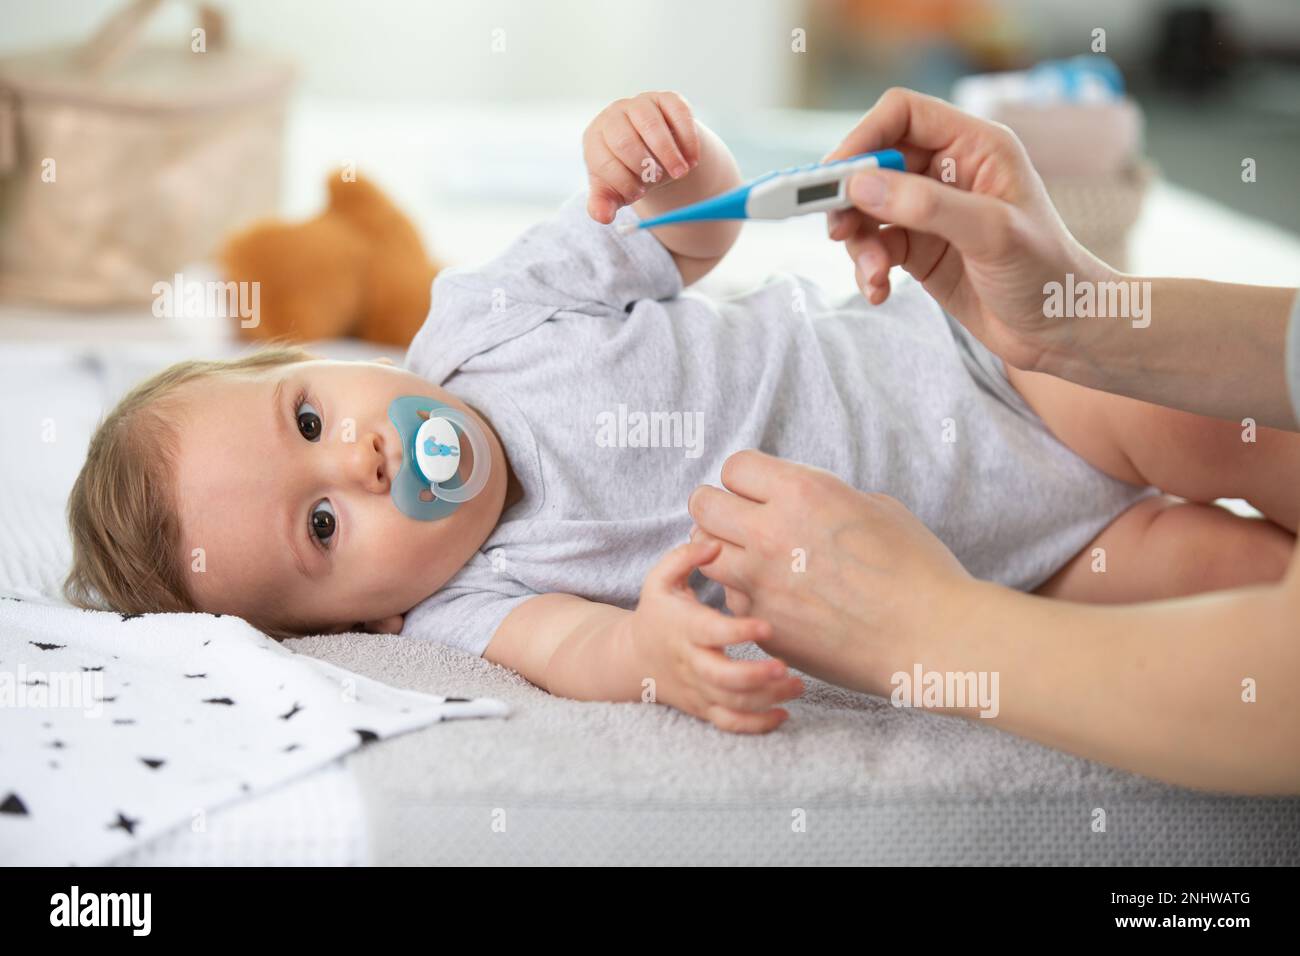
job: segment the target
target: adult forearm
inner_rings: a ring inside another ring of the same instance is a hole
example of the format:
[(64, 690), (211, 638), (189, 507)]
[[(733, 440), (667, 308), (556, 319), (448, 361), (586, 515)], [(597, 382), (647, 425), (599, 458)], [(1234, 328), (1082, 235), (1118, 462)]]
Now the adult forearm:
[(1240, 285), (1179, 278), (1147, 278), (1118, 274), (1113, 281), (1129, 284), (1130, 302), (1141, 302), (1146, 315), (1103, 318), (1062, 318), (1060, 346), (1046, 352), (1041, 369), (1086, 386), (1205, 415), (1235, 420), (1251, 417), (1257, 424), (1295, 430), (1298, 426), (1290, 401), (1285, 372), (1285, 348), (1288, 320), (1298, 292), (1290, 288)]
[[(647, 219), (729, 190), (741, 184), (740, 172), (732, 154), (723, 141), (705, 125), (697, 121), (700, 146), (700, 161), (689, 174), (678, 180), (666, 182), (633, 205), (640, 218)], [(660, 227), (655, 233), (660, 242), (672, 253), (695, 259), (718, 259), (724, 256), (739, 235), (741, 222), (726, 220)]]
[(1289, 585), (1233, 591), (1138, 606), (1086, 606), (1041, 598), (982, 583), (974, 585), (964, 621), (921, 662), (927, 670), (998, 672), (997, 716), (983, 719), (970, 707), (961, 713), (1053, 747), (1188, 787), (1247, 793), (1300, 793), (1300, 695), (1294, 690), (1300, 678), (1300, 616), (1294, 577)]

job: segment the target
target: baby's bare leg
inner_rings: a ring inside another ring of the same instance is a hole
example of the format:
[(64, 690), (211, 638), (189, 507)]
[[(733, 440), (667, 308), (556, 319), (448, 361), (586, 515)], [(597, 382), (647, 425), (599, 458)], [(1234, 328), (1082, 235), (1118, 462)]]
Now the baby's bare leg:
[(1163, 491), (1196, 502), (1210, 502), (1217, 498), (1244, 498), (1274, 522), (1295, 533), (1300, 516), (1300, 434), (1266, 428), (1249, 429), (1236, 422), (1209, 418), (1089, 389), (1053, 377), (1008, 368), (1009, 379), (1057, 438), (1100, 470), (1125, 481), (1156, 486)]
[(1276, 581), (1282, 578), (1295, 547), (1295, 537), (1265, 519), (1239, 517), (1220, 507), (1160, 496), (1142, 500), (1119, 516), (1063, 568), (1038, 589), (1038, 593), (1063, 599), (1091, 603), (1128, 603), (1176, 597), (1201, 592)]

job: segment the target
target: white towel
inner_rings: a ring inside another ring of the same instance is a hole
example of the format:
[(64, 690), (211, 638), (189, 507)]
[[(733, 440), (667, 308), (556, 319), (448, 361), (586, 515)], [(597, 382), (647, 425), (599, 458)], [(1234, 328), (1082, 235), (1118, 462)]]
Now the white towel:
[(200, 830), (210, 809), (272, 788), (321, 766), (358, 747), (445, 719), (505, 715), (510, 709), (498, 699), (444, 697), (397, 689), (314, 658), (293, 654), (240, 619), (199, 614), (122, 615), (0, 598), (0, 865), (98, 865), (180, 824)]

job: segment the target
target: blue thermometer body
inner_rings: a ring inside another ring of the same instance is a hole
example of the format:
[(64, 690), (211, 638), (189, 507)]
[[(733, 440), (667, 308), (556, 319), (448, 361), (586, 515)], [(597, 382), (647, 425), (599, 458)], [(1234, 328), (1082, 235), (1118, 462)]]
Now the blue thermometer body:
[(686, 222), (737, 219), (760, 219), (777, 220), (806, 214), (847, 208), (852, 205), (847, 196), (847, 181), (858, 172), (873, 167), (905, 171), (904, 156), (897, 150), (888, 150), (861, 154), (828, 163), (814, 163), (768, 173), (728, 192), (637, 223), (621, 227), (624, 232)]

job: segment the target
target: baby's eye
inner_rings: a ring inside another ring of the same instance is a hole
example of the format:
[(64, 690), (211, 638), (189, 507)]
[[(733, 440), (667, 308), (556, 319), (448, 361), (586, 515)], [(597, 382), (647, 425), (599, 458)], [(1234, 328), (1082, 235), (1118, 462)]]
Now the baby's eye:
[(299, 403), (297, 410), (297, 424), (300, 432), (307, 441), (314, 442), (319, 441), (322, 431), (322, 423), (320, 415), (310, 404), (304, 401)]
[(321, 544), (326, 544), (333, 535), (336, 529), (336, 518), (328, 499), (322, 499), (313, 509), (310, 516), (310, 532)]

